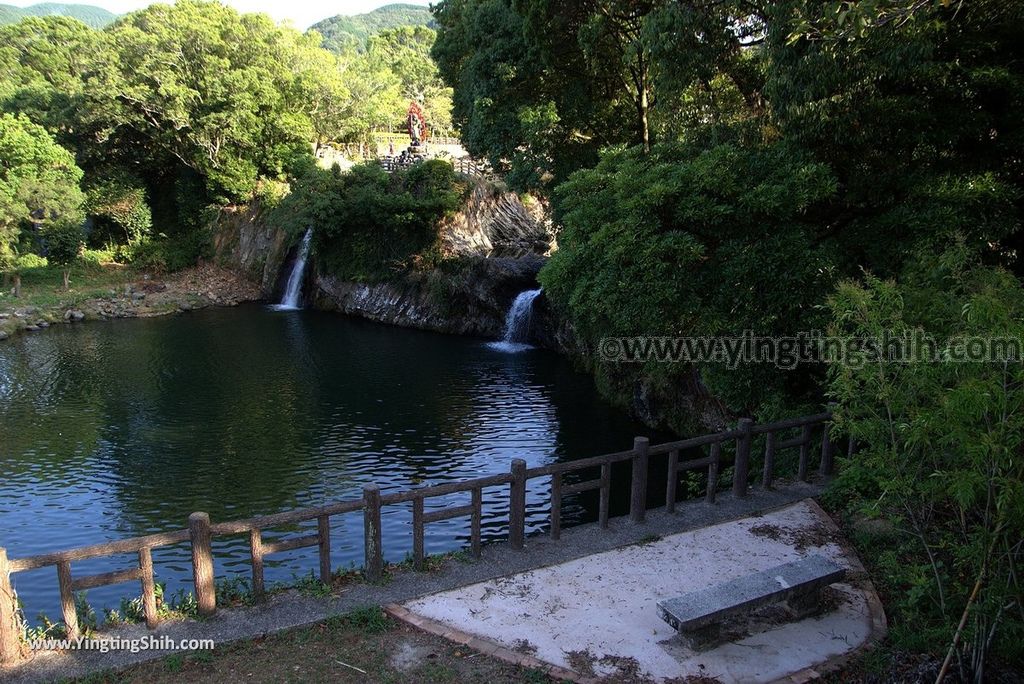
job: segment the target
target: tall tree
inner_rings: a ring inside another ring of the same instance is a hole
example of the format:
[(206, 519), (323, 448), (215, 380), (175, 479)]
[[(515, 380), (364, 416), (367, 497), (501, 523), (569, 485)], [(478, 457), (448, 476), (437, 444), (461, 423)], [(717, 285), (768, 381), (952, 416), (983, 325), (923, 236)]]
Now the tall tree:
[(242, 199), (252, 190), (259, 174), (278, 175), (289, 157), (314, 138), (301, 88), (295, 87), (296, 75), (290, 67), (296, 60), (296, 53), (316, 47), (315, 39), (275, 25), (266, 15), (241, 15), (221, 3), (185, 0), (175, 5), (155, 5), (124, 17), (105, 33), (117, 57), (87, 81), (92, 120), (102, 128), (101, 137), (120, 152), (135, 148), (152, 164), (168, 159), (202, 175), (212, 196), (224, 200)]
[(27, 117), (0, 113), (0, 194), (0, 270), (14, 277), (17, 290), (20, 278), (16, 268), (24, 231), (30, 228), (45, 229), (52, 224), (80, 226), (83, 218), (82, 207), (84, 196), (79, 186), (82, 174), (71, 153), (59, 146), (44, 128), (29, 121)]
[[(437, 66), (431, 57), (430, 52), (436, 38), (436, 31), (424, 26), (392, 28), (369, 38), (368, 58), (384, 65), (401, 80), (401, 94), (406, 104), (410, 101), (418, 102), (424, 108), (433, 128), (451, 129), (452, 90), (444, 85), (439, 75)], [(396, 119), (401, 120), (403, 111)]]
[(640, 144), (646, 151), (660, 130), (670, 137), (685, 132), (682, 122), (691, 121), (696, 129), (714, 120), (730, 120), (763, 113), (763, 70), (758, 66), (756, 45), (764, 38), (764, 21), (755, 7), (743, 2), (643, 0), (445, 0), (435, 8), (440, 28), (433, 53), (446, 82), (455, 88), (454, 117), (473, 153), (488, 155), (497, 166), (511, 171), (513, 183), (547, 187), (577, 168), (594, 164), (599, 148), (617, 144)]
[(65, 146), (72, 146), (83, 134), (79, 127), (84, 81), (97, 66), (110, 58), (104, 49), (102, 34), (71, 18), (56, 16), (27, 18), (15, 24), (0, 27), (0, 109), (24, 114), (56, 135)]

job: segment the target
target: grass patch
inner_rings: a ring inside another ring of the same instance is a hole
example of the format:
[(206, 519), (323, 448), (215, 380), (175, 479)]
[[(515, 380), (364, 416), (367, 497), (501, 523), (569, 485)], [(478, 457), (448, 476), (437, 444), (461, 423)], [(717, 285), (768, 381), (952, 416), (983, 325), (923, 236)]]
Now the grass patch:
[(129, 684), (176, 684), (183, 681), (200, 684), (222, 684), (226, 682), (362, 683), (367, 682), (391, 683), (446, 684), (450, 682), (475, 682), (493, 684), (545, 683), (552, 681), (536, 670), (526, 670), (471, 651), (465, 647), (419, 631), (389, 618), (378, 606), (366, 606), (308, 627), (299, 628), (266, 637), (218, 646), (214, 651), (174, 654), (121, 671), (100, 673), (72, 681), (76, 684), (124, 683)]
[(307, 575), (294, 577), (294, 581), (292, 587), (299, 591), (301, 594), (317, 598), (325, 598), (331, 595), (333, 590), (331, 585), (323, 582), (311, 571)]
[(655, 534), (647, 534), (640, 539), (636, 543), (637, 546), (643, 546), (652, 544), (662, 540), (662, 536)]
[(0, 291), (0, 310), (28, 307), (47, 309), (73, 306), (79, 302), (89, 299), (109, 297), (112, 289), (116, 291), (126, 283), (135, 279), (138, 273), (134, 268), (116, 263), (100, 263), (93, 261), (81, 261), (72, 267), (69, 292), (62, 291), (62, 272), (59, 267), (43, 266), (26, 270), (22, 277), (21, 297), (12, 297), (11, 290), (14, 285), (8, 284)]
[(389, 631), (393, 626), (393, 622), (379, 606), (371, 605), (358, 608), (344, 614), (333, 616), (326, 623), (335, 628), (345, 628), (356, 631), (365, 635), (379, 634)]

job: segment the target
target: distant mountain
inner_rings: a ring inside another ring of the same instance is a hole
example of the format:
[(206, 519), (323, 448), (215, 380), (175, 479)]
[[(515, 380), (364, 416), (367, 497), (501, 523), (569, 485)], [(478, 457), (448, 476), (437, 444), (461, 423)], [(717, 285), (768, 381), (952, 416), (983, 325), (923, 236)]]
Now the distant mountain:
[(324, 48), (340, 52), (347, 47), (364, 48), (369, 37), (382, 31), (402, 26), (415, 26), (420, 25), (435, 26), (434, 19), (428, 8), (419, 5), (403, 4), (389, 4), (376, 9), (368, 13), (353, 16), (337, 15), (314, 24), (311, 28), (322, 35)]
[(113, 21), (117, 15), (99, 7), (89, 5), (52, 3), (42, 3), (23, 8), (7, 5), (0, 5), (0, 25), (15, 23), (26, 17), (35, 16), (66, 16), (74, 18), (93, 28), (102, 28)]

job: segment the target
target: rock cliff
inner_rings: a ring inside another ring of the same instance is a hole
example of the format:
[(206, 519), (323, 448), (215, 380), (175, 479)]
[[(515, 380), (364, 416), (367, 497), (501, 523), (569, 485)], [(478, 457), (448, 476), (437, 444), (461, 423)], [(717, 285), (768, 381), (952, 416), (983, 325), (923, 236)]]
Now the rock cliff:
[(312, 301), (316, 307), (341, 312), (391, 324), (449, 333), (491, 337), (501, 337), (508, 308), (519, 292), (537, 287), (536, 276), (554, 242), (552, 224), (543, 205), (529, 197), (523, 198), (490, 181), (476, 179), (461, 210), (441, 223), (438, 229), (443, 259), (440, 266), (427, 270), (412, 271), (394, 280), (380, 283), (359, 283), (341, 280), (324, 271), (314, 262)]
[(264, 298), (270, 298), (274, 293), (279, 276), (289, 251), (290, 241), (287, 232), (266, 224), (259, 204), (248, 206), (224, 207), (214, 229), (213, 242), (215, 258), (219, 266), (228, 268), (245, 276), (258, 285)]
[(369, 284), (346, 281), (321, 273), (315, 274), (313, 300), (317, 308), (336, 311), (394, 325), (458, 334), (497, 338), (501, 336), (506, 315), (511, 302), (520, 291), (536, 286), (536, 275), (544, 261), (536, 255), (517, 258), (498, 257), (494, 258), (468, 257), (450, 262), (442, 268), (424, 272), (413, 272), (393, 281)]
[(476, 179), (463, 208), (440, 225), (440, 239), (443, 253), (448, 256), (500, 256), (517, 257), (525, 255), (546, 254), (552, 250), (554, 243), (553, 225), (545, 205), (540, 201), (528, 195), (522, 197), (492, 182)]

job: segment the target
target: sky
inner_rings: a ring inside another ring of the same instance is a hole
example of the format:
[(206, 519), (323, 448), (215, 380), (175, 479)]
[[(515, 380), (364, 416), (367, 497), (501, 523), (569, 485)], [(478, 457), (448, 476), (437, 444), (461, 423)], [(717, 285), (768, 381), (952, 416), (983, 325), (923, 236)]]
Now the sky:
[[(428, 6), (428, 0), (336, 0), (332, 1), (312, 0), (221, 0), (242, 12), (265, 12), (279, 21), (290, 20), (298, 29), (304, 29), (322, 19), (341, 14), (349, 15), (365, 13), (383, 5), (399, 2)], [(85, 4), (97, 6), (119, 14), (142, 8), (151, 4), (155, 0), (86, 0), (82, 2), (67, 4)], [(9, 4), (21, 7), (37, 4), (43, 0), (2, 0), (3, 4)], [(166, 3), (172, 0), (159, 0)]]

